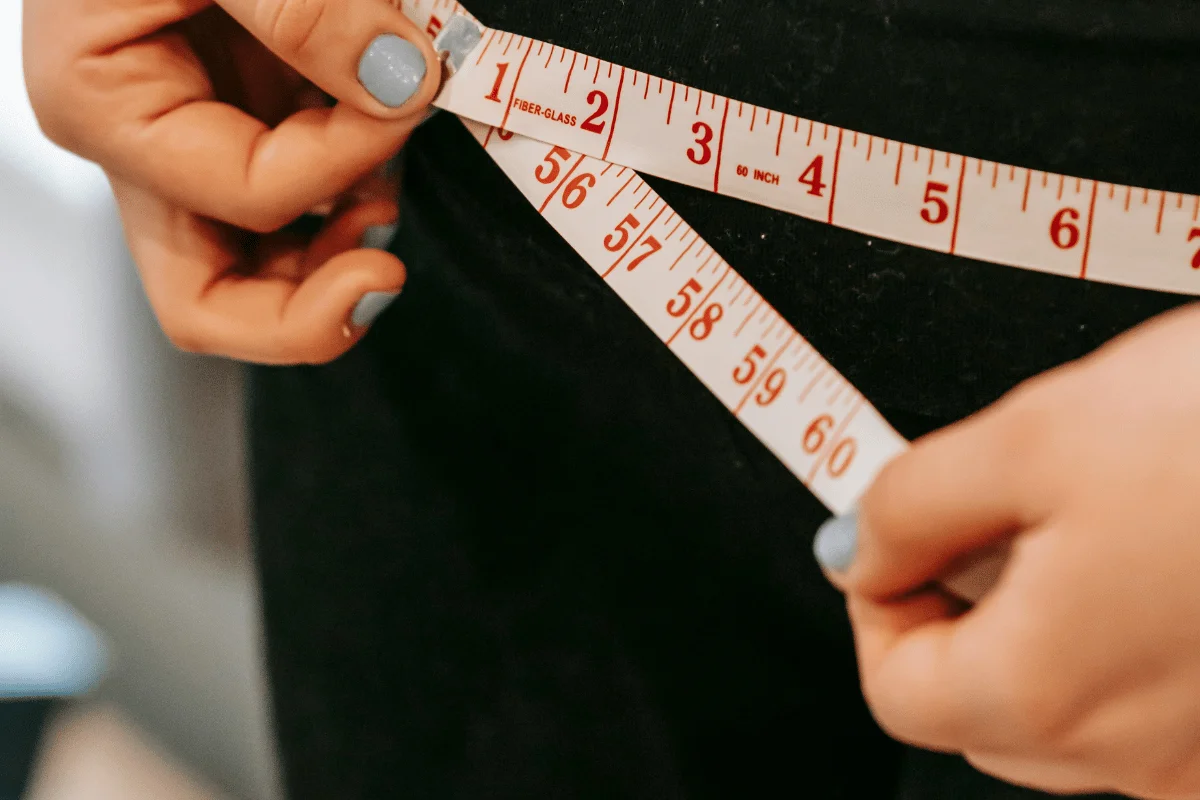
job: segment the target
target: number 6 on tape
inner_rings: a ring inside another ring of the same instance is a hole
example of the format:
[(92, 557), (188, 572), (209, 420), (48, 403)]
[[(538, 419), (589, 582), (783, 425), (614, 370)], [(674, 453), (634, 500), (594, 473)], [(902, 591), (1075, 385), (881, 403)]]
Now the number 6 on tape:
[[(611, 135), (621, 98), (621, 82), (611, 98), (600, 78), (602, 61), (581, 60), (580, 99), (593, 110), (589, 116), (574, 112), (568, 103), (555, 107), (525, 100), (517, 91), (531, 55), (549, 63), (566, 52), (510, 35), (489, 34), (462, 13), (437, 24), (430, 10), (422, 20), (415, 2), (405, 11), (420, 23), (442, 30), (435, 43), (451, 75), (435, 105), (455, 111), (475, 138), (538, 211), (708, 389), (835, 513), (849, 512), (882, 467), (908, 446), (876, 409), (631, 169), (571, 148), (581, 134)], [(942, 582), (959, 596), (976, 600), (994, 580), (1004, 556), (994, 553)], [(692, 122), (687, 160), (697, 168), (714, 158), (715, 116)], [(545, 121), (544, 141), (504, 130), (499, 124), (515, 113), (532, 114)], [(464, 85), (484, 103), (500, 105), (489, 123), (462, 113), (462, 104), (443, 98), (463, 92)], [(948, 184), (936, 184), (929, 190), (926, 216), (932, 225), (949, 217)], [(802, 174), (807, 193), (823, 193), (824, 162), (818, 154)], [(472, 70), (487, 63), (490, 49), (490, 81), (481, 95)], [(772, 186), (779, 176), (756, 171), (757, 179)], [(699, 115), (708, 101), (706, 95), (696, 101)]]

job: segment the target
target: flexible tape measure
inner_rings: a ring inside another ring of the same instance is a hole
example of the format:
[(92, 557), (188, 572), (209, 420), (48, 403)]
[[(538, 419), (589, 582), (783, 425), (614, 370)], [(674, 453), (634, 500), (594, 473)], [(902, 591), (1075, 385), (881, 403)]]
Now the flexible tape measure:
[[(849, 512), (883, 466), (908, 445), (859, 392), (637, 175), (642, 172), (860, 232), (940, 252), (1061, 275), (1146, 288), (1200, 295), (1200, 198), (1030, 170), (863, 134), (732, 100), (530, 38), (484, 28), (454, 0), (402, 0), (402, 11), (432, 35), (452, 74), (433, 105), (458, 116), (501, 169), (541, 214), (711, 392), (835, 514)], [(977, 599), (993, 584), (1005, 557), (1001, 550), (981, 557), (942, 583), (961, 597)]]

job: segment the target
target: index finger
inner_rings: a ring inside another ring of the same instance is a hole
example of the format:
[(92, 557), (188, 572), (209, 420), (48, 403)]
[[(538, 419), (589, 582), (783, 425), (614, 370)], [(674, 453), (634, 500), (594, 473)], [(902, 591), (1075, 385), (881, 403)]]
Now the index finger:
[(987, 555), (992, 559), (982, 564), (994, 579), (994, 562), (1003, 562), (1004, 541), (1039, 521), (1044, 513), (1046, 486), (1033, 441), (1028, 414), (1009, 403), (1002, 404), (920, 440), (883, 469), (859, 504), (857, 551), (843, 582), (857, 592), (882, 600), (902, 595), (939, 578), (945, 578), (969, 558)]
[[(340, 193), (394, 154), (421, 120), (421, 111), (436, 93), (441, 72), (431, 70), (412, 101), (413, 113), (394, 120), (377, 119), (343, 102), (334, 108), (302, 109), (272, 128), (237, 108), (218, 101), (203, 63), (196, 57), (180, 24), (212, 7), (206, 0), (170, 0), (157, 4), (120, 0), (100, 0), (83, 10), (77, 0), (43, 0), (31, 4), (25, 22), (27, 71), (31, 98), (46, 133), (61, 145), (97, 162), (122, 179), (144, 187), (196, 213), (256, 231), (273, 230)], [(71, 12), (79, 18), (59, 37), (62, 17)]]
[(219, 4), (272, 52), (332, 96), (372, 115), (392, 118), (415, 113), (421, 104), (412, 99), (430, 73), (441, 71), (428, 34), (418, 29), (396, 6), (379, 0), (216, 0)]
[(219, 231), (214, 224), (173, 207), (145, 190), (115, 179), (114, 187), (128, 239), (146, 294), (165, 333), (178, 348), (264, 364), (324, 363), (341, 355), (360, 339), (375, 317), (398, 294), (406, 279), (403, 264), (389, 252), (359, 246), (368, 228), (395, 222), (395, 201), (383, 200), (362, 203), (334, 216), (309, 243), (281, 234), (248, 253), (234, 231)]
[(993, 676), (995, 637), (989, 635), (988, 615), (979, 609), (961, 616), (963, 604), (935, 589), (906, 598), (883, 602), (850, 593), (847, 603), (853, 625), (863, 693), (878, 723), (894, 738), (923, 748), (948, 752), (994, 749), (1004, 741), (1004, 732), (998, 729), (1000, 718)]

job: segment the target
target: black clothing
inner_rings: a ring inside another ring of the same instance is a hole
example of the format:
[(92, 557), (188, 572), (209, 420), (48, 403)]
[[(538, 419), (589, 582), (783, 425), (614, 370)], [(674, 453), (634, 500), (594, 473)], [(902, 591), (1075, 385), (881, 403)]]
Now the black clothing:
[[(919, 800), (1039, 797), (985, 778), (956, 758), (919, 753), (891, 742), (872, 724), (858, 690), (850, 631), (839, 596), (823, 579), (810, 553), (812, 534), (826, 514), (817, 501), (686, 371), (537, 215), (453, 118), (443, 114), (419, 130), (408, 149), (403, 233), (395, 246), (411, 270), (405, 293), (359, 348), (327, 368), (256, 369), (253, 388), (254, 474), (267, 633), (279, 734), (293, 798), (752, 798), (782, 796)], [(1200, 191), (1200, 164), (1187, 147), (1200, 116), (1190, 92), (1200, 68), (1200, 6), (1183, 0), (648, 0), (470, 0), (484, 22), (767, 107), (921, 145), (1067, 174), (1178, 191)], [(912, 437), (973, 412), (1025, 378), (1076, 356), (1186, 298), (1047, 276), (908, 248), (651, 178), (657, 190), (904, 433)]]

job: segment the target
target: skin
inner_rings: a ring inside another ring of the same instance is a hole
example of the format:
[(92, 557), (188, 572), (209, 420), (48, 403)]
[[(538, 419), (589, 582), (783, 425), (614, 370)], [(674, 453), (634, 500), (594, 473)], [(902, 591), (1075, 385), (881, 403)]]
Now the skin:
[[(856, 637), (863, 690), (880, 724), (897, 738), (926, 748), (962, 753), (980, 769), (1010, 781), (1059, 792), (1111, 790), (1155, 800), (1200, 799), (1200, 459), (1200, 336), (1200, 312), (1188, 309), (1153, 321), (1082, 360), (1027, 383), (989, 410), (921, 441), (884, 471), (861, 503), (858, 553), (847, 573), (830, 576), (845, 592)], [(25, 9), (25, 66), (30, 95), (41, 125), (53, 141), (101, 164), (112, 183), (147, 294), (167, 335), (181, 348), (263, 363), (317, 363), (337, 358), (365, 333), (349, 323), (350, 312), (367, 291), (396, 292), (404, 282), (403, 265), (389, 254), (356, 246), (366, 227), (396, 220), (395, 188), (380, 168), (403, 145), (436, 92), (440, 73), (428, 41), (400, 12), (379, 0), (28, 0)], [(426, 82), (414, 98), (397, 110), (380, 105), (355, 79), (357, 59), (373, 37), (386, 31), (418, 43), (428, 59)], [(1012, 558), (992, 591), (971, 609), (931, 585), (964, 555), (1012, 538)], [(329, 213), (319, 232), (306, 236), (288, 224), (313, 209)]]
[[(1200, 310), (1193, 306), (1158, 318), (1108, 344), (1093, 355), (1036, 378), (977, 416), (921, 440), (882, 472), (860, 506), (858, 551), (846, 573), (830, 576), (845, 593), (855, 632), (863, 690), (878, 721), (893, 737), (929, 749), (964, 754), (977, 768), (1011, 782), (1063, 793), (1111, 791), (1154, 800), (1200, 799), (1200, 461), (1193, 456), (1200, 451)], [(965, 555), (1013, 537), (1012, 557), (992, 591), (970, 610), (931, 584)]]
[[(271, 364), (327, 362), (353, 346), (366, 331), (349, 323), (352, 310), (367, 291), (398, 292), (405, 279), (404, 267), (392, 254), (357, 246), (366, 228), (396, 221), (395, 185), (382, 166), (395, 155), (424, 115), (440, 83), (441, 71), (428, 38), (393, 6), (377, 0), (55, 0), (27, 0), (23, 11), (26, 84), (40, 124), (52, 141), (101, 165), (111, 181), (131, 251), (163, 331), (181, 349)], [(356, 64), (367, 45), (381, 33), (394, 33), (416, 44), (426, 56), (426, 78), (415, 96), (397, 110), (382, 105), (357, 81)], [(314, 236), (290, 224), (311, 210), (328, 214)]]

